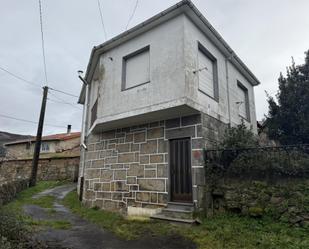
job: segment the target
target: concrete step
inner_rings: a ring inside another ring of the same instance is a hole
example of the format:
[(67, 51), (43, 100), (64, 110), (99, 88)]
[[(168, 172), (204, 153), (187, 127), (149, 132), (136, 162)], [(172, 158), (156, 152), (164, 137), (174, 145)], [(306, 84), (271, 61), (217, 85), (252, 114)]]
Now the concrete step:
[(193, 213), (192, 211), (184, 210), (174, 209), (167, 207), (169, 208), (162, 209), (161, 214), (167, 217), (177, 218), (182, 219), (192, 219), (193, 217)]
[(187, 211), (192, 211), (190, 212), (194, 211), (194, 207), (193, 203), (189, 203), (173, 202), (168, 202), (167, 208), (168, 207), (170, 209), (175, 209)]
[(182, 223), (189, 224), (198, 224), (200, 223), (193, 219), (190, 219), (174, 218), (173, 217), (162, 215), (164, 214), (157, 214), (152, 216), (149, 218), (153, 219), (165, 221), (172, 222)]

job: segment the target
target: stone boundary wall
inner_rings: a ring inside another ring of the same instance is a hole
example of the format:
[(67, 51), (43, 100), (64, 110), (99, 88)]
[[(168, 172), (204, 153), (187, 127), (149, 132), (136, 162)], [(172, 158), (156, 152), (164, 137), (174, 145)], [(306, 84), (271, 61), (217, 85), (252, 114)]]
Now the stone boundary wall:
[(0, 207), (5, 204), (12, 200), (18, 193), (27, 188), (28, 188), (29, 181), (26, 179), (22, 180), (14, 181), (1, 185), (0, 186)]
[[(76, 181), (78, 177), (79, 156), (75, 157), (68, 157), (56, 158), (40, 159), (39, 162), (37, 180), (67, 180)], [(12, 182), (17, 180), (28, 179), (30, 178), (32, 165), (32, 159), (27, 159), (25, 160), (21, 159), (19, 160), (13, 160), (3, 161), (0, 165), (0, 185)]]
[[(205, 142), (202, 133), (201, 114), (194, 115), (166, 120), (125, 128), (89, 135), (87, 143), (88, 151), (86, 152), (84, 182), (83, 201), (87, 206), (91, 207), (95, 206), (106, 209), (115, 210), (124, 210), (129, 206), (154, 208), (166, 206), (169, 199), (168, 192), (169, 187), (168, 176), (168, 140), (172, 139), (190, 137), (192, 150), (192, 171), (193, 185), (195, 186), (194, 180), (204, 173), (199, 171), (203, 168), (203, 150)], [(197, 197), (197, 193), (193, 189), (193, 197), (195, 201)]]

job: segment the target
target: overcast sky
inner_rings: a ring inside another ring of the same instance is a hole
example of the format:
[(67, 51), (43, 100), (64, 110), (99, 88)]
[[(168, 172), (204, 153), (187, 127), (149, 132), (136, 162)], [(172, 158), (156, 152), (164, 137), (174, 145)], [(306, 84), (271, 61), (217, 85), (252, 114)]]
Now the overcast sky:
[[(255, 88), (255, 94), (257, 113), (257, 118), (261, 120), (268, 109), (264, 90), (274, 95), (278, 87), (277, 79), (280, 71), (285, 72), (286, 65), (290, 65), (292, 55), (297, 63), (303, 63), (304, 57), (304, 51), (309, 49), (309, 0), (192, 0), (198, 8), (257, 77), (261, 81), (261, 85)], [(42, 0), (47, 70), (48, 81), (51, 86), (78, 95), (82, 84), (77, 77), (77, 71), (81, 69), (85, 71), (92, 47), (105, 41), (100, 18), (97, 0)], [(0, 0), (0, 66), (32, 82), (43, 85), (44, 82), (38, 0)], [(41, 90), (14, 78), (0, 70), (0, 114), (34, 121), (38, 120), (41, 98)], [(74, 130), (80, 130), (81, 124), (81, 106), (56, 103), (51, 100), (47, 104), (46, 123), (63, 127), (44, 126), (44, 134), (49, 134), (57, 132), (65, 132), (66, 124), (72, 124)], [(135, 5), (135, 0), (101, 0), (104, 21), (108, 39), (124, 31), (126, 25)], [(143, 21), (176, 3), (178, 0), (140, 0), (129, 28)], [(16, 133), (27, 134), (36, 134), (36, 125), (19, 121), (11, 120), (0, 117), (0, 130)], [(61, 99), (71, 103), (76, 103), (76, 98), (57, 93), (49, 96), (55, 101)]]

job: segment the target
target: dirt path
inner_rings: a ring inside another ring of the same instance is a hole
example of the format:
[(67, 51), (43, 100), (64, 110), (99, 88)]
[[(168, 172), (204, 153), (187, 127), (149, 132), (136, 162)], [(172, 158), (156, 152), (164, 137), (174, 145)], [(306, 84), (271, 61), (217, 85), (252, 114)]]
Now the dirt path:
[(72, 226), (68, 229), (57, 229), (49, 228), (46, 230), (40, 232), (36, 235), (37, 239), (44, 241), (49, 245), (55, 248), (86, 249), (192, 249), (196, 247), (189, 242), (185, 241), (181, 238), (167, 237), (152, 238), (146, 237), (139, 240), (126, 241), (120, 239), (111, 233), (106, 231), (74, 214), (59, 202), (64, 198), (66, 194), (75, 189), (77, 187), (72, 184), (68, 184), (44, 191), (33, 197), (34, 198), (51, 195), (55, 197), (54, 208), (55, 211), (52, 212), (48, 209), (33, 205), (26, 205), (23, 207), (26, 214), (30, 215), (33, 219), (42, 221), (59, 220), (70, 222)]

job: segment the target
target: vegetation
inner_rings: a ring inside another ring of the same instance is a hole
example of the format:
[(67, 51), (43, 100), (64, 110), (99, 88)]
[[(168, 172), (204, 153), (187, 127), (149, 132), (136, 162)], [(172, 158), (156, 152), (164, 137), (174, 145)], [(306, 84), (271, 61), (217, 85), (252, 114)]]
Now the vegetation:
[(61, 229), (67, 229), (70, 227), (70, 223), (65, 221), (36, 221), (25, 215), (22, 209), (23, 205), (30, 204), (37, 205), (46, 208), (52, 208), (54, 197), (50, 196), (46, 196), (35, 199), (32, 199), (32, 196), (47, 189), (61, 185), (64, 182), (56, 181), (45, 181), (43, 182), (39, 182), (36, 187), (29, 188), (17, 194), (16, 199), (4, 206), (0, 207), (0, 248), (10, 249), (29, 248), (46, 248), (38, 242), (32, 240), (32, 234), (38, 229), (44, 228), (45, 226)]
[(257, 147), (258, 145), (258, 141), (252, 130), (248, 129), (245, 125), (243, 121), (238, 125), (237, 126), (226, 129), (224, 138), (220, 145), (220, 147), (224, 148), (225, 149), (240, 149), (244, 148)]
[(271, 139), (275, 139), (284, 144), (296, 144), (300, 143), (307, 144), (309, 143), (309, 49), (305, 54), (305, 64), (296, 66), (293, 60), (292, 65), (288, 67), (286, 77), (281, 74), (278, 80), (279, 84), (279, 89), (277, 95), (276, 94), (277, 102), (272, 96), (268, 96), (269, 111), (266, 123), (268, 130), (268, 134)]
[(96, 224), (101, 227), (106, 229), (125, 239), (136, 239), (143, 236), (166, 236), (171, 235), (182, 236), (195, 242), (200, 249), (219, 249), (223, 248), (236, 249), (244, 248), (248, 249), (259, 248), (267, 249), (274, 248), (283, 248), (296, 249), (309, 247), (309, 228), (290, 227), (287, 223), (275, 222), (271, 219), (267, 217), (256, 219), (229, 214), (219, 215), (212, 218), (202, 219), (202, 224), (198, 226), (181, 226), (144, 219), (144, 220), (131, 220), (126, 219), (119, 214), (96, 209), (89, 209), (82, 206), (78, 199), (76, 192), (70, 192), (62, 203), (69, 208), (75, 213)]

